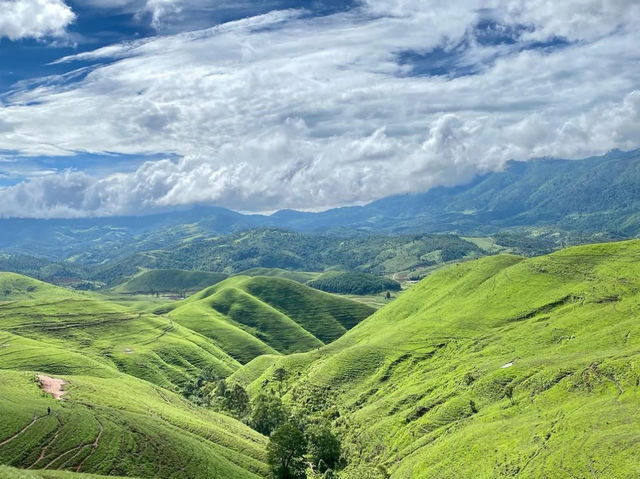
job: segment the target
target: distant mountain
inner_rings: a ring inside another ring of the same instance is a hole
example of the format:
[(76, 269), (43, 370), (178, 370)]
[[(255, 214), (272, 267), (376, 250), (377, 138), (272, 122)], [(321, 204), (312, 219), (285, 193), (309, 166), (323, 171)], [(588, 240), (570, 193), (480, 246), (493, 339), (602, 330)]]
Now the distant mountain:
[(640, 234), (640, 149), (630, 152), (615, 151), (603, 156), (579, 160), (542, 159), (525, 162), (510, 161), (503, 171), (489, 173), (478, 177), (466, 185), (434, 188), (426, 193), (388, 197), (361, 207), (339, 208), (320, 213), (297, 213), (286, 211), (272, 216), (280, 226), (300, 231), (321, 231), (346, 229), (381, 232), (419, 232), (423, 233), (448, 232), (463, 234), (490, 234), (509, 227), (552, 226), (563, 229), (588, 232), (607, 231), (630, 237)]
[(105, 260), (139, 251), (158, 249), (189, 239), (203, 238), (261, 227), (276, 227), (300, 232), (347, 235), (371, 233), (439, 233), (448, 232), (467, 235), (487, 235), (509, 228), (546, 226), (577, 232), (608, 232), (625, 238), (640, 235), (640, 149), (629, 152), (614, 151), (606, 155), (580, 160), (539, 159), (526, 162), (509, 162), (503, 171), (485, 174), (464, 185), (435, 188), (425, 193), (387, 197), (364, 206), (338, 208), (319, 213), (308, 213), (289, 210), (280, 211), (270, 216), (241, 214), (224, 208), (200, 206), (187, 210), (137, 217), (119, 217), (76, 219), (0, 219), (0, 251), (44, 257), (55, 260), (70, 259), (77, 264), (99, 264)]

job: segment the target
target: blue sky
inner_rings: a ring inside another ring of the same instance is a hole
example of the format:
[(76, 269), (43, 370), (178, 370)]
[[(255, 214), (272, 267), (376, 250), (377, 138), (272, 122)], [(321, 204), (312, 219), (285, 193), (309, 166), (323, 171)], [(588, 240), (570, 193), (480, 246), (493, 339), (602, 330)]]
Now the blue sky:
[(457, 1), (415, 0), (306, 1), (282, 0), (207, 1), (199, 0), (0, 0), (0, 216), (52, 217), (139, 214), (191, 204), (214, 204), (244, 211), (271, 211), (281, 208), (316, 210), (348, 204), (361, 204), (387, 195), (424, 191), (434, 186), (459, 184), (482, 172), (500, 169), (509, 160), (548, 156), (580, 158), (618, 149), (640, 148), (640, 35), (640, 4), (633, 0), (526, 0)]

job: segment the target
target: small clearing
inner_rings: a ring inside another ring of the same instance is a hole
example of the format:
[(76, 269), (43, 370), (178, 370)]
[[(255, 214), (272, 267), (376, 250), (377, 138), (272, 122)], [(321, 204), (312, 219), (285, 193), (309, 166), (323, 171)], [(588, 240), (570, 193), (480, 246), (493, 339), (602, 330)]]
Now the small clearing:
[(66, 392), (62, 390), (62, 386), (67, 383), (61, 379), (54, 378), (44, 375), (38, 375), (39, 380), (41, 389), (46, 392), (52, 394), (55, 399), (60, 400)]

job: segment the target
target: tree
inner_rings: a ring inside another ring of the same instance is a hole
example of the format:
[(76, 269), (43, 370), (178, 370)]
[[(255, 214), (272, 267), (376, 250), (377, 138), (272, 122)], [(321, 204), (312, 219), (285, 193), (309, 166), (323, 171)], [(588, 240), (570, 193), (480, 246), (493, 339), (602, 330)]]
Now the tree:
[(272, 432), (267, 448), (267, 461), (275, 478), (280, 479), (304, 479), (306, 476), (305, 471), (306, 467), (304, 459), (304, 455), (306, 451), (306, 444), (303, 432), (294, 424), (288, 422), (281, 425)]
[(280, 398), (274, 395), (263, 394), (257, 396), (252, 403), (251, 416), (249, 422), (250, 426), (257, 431), (265, 435), (270, 435), (274, 430), (287, 421), (287, 413)]
[(308, 449), (309, 459), (315, 468), (320, 472), (324, 472), (329, 469), (334, 470), (338, 468), (341, 455), (341, 447), (340, 442), (336, 436), (332, 433), (328, 424), (325, 422), (308, 427), (306, 433), (308, 444)]
[(282, 395), (282, 389), (283, 383), (287, 375), (287, 370), (283, 367), (277, 367), (273, 372), (273, 376), (274, 380), (278, 382), (279, 388), (279, 393), (281, 397)]
[(225, 380), (223, 379), (221, 380), (220, 380), (216, 383), (215, 394), (216, 397), (225, 397), (227, 389)]
[(239, 384), (235, 384), (233, 388), (225, 390), (225, 406), (231, 411), (235, 413), (240, 417), (244, 416), (249, 412), (250, 408), (249, 396), (244, 388)]
[(281, 383), (282, 382), (283, 382), (287, 375), (287, 370), (283, 367), (277, 367), (273, 372), (273, 379)]

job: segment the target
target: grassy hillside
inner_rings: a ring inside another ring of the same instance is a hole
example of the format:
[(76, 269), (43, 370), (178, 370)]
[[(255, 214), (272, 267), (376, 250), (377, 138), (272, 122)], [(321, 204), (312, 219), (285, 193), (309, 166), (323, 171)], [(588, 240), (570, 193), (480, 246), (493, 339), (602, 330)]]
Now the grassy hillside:
[[(0, 354), (5, 368), (11, 367), (15, 359), (22, 368), (26, 365), (28, 351), (30, 370), (72, 374), (86, 371), (89, 366), (95, 371), (113, 368), (166, 387), (177, 387), (190, 380), (206, 365), (213, 368), (222, 376), (226, 376), (238, 367), (238, 363), (205, 337), (174, 323), (170, 319), (131, 310), (119, 305), (98, 300), (87, 294), (73, 292), (25, 277), (3, 272), (0, 276), (0, 291), (5, 302), (0, 304), (0, 343), (12, 346), (1, 349)], [(39, 341), (45, 341), (47, 348), (57, 348), (61, 354), (41, 355)]]
[[(13, 468), (5, 466), (0, 466), (0, 477), (4, 479), (105, 479), (109, 477), (109, 479), (123, 479), (120, 477), (112, 476), (106, 476), (90, 474), (79, 473), (60, 471), (38, 470), (26, 470)], [(135, 478), (127, 478), (131, 479)]]
[(112, 290), (116, 293), (124, 293), (128, 294), (141, 293), (147, 294), (173, 292), (191, 292), (200, 290), (206, 287), (217, 283), (225, 279), (228, 275), (220, 273), (199, 271), (190, 271), (175, 269), (160, 269), (143, 271), (124, 283), (117, 286)]
[(506, 477), (635, 477), (639, 475), (640, 423), (640, 240), (574, 248), (547, 256), (529, 259), (504, 254), (448, 267), (433, 274), (336, 341), (320, 350), (267, 360), (257, 359), (233, 375), (251, 381), (249, 388), (255, 395), (263, 381), (271, 378), (274, 366), (288, 369), (286, 398), (292, 407), (324, 411), (336, 406), (333, 425), (341, 436), (353, 470), (360, 464), (376, 467), (373, 477), (410, 478)]
[(238, 273), (239, 276), (252, 276), (250, 277), (258, 276), (275, 277), (289, 279), (303, 284), (320, 276), (322, 273), (314, 272), (295, 271), (278, 268), (255, 267)]
[(219, 283), (169, 307), (168, 318), (211, 339), (225, 351), (244, 364), (260, 354), (287, 353), (312, 350), (336, 339), (360, 321), (373, 313), (373, 309), (365, 305), (317, 291), (290, 280), (278, 278), (236, 276)]
[[(23, 468), (88, 472), (107, 475), (150, 477), (230, 478), (255, 478), (264, 476), (264, 438), (233, 419), (193, 405), (177, 394), (176, 390), (196, 377), (203, 368), (211, 368), (221, 376), (227, 376), (240, 365), (208, 339), (167, 319), (144, 314), (15, 274), (1, 273), (0, 278), (0, 382), (2, 389), (0, 396), (0, 464)], [(64, 381), (62, 399), (57, 400), (42, 391), (38, 374)], [(36, 477), (67, 477), (35, 472)], [(7, 472), (19, 478), (21, 472)]]

